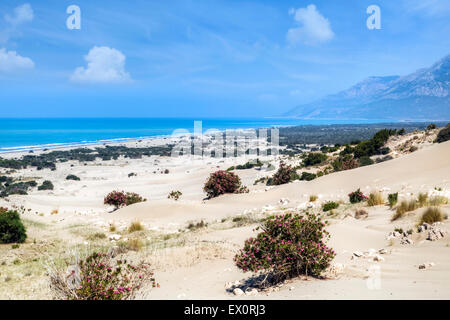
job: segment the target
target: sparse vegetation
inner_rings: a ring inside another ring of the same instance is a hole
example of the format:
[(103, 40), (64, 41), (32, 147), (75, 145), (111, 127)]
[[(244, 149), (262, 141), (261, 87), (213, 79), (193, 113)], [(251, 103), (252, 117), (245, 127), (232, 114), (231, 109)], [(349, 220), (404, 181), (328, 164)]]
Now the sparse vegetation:
[(418, 207), (418, 205), (415, 199), (410, 199), (412, 200), (403, 200), (397, 208), (395, 213), (394, 214), (391, 219), (392, 222), (401, 218), (408, 212), (410, 212), (416, 210)]
[(450, 140), (450, 122), (446, 127), (440, 130), (437, 136), (436, 141), (437, 143), (441, 143)]
[(127, 192), (126, 195), (126, 206), (132, 205), (133, 204), (147, 201), (148, 200), (144, 198), (139, 195), (139, 194), (131, 192)]
[(181, 197), (182, 193), (183, 192), (177, 191), (171, 191), (168, 196), (168, 199), (172, 199), (176, 201)]
[(309, 200), (310, 202), (314, 202), (319, 198), (315, 195), (310, 195)]
[(359, 209), (355, 211), (355, 216), (353, 216), (357, 219), (366, 218), (368, 217), (368, 212), (363, 209)]

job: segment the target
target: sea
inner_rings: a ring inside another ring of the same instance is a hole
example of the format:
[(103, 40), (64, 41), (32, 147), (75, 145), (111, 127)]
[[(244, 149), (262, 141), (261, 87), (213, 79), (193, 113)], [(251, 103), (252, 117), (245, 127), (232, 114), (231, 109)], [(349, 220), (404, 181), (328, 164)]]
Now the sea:
[(370, 120), (316, 120), (292, 118), (262, 118), (256, 119), (232, 118), (99, 118), (1, 118), (0, 122), (0, 153), (34, 150), (51, 149), (73, 146), (116, 142), (166, 136), (170, 136), (176, 129), (183, 129), (193, 133), (194, 121), (202, 121), (202, 130), (215, 129), (219, 130), (234, 129), (251, 129), (281, 127), (301, 125), (363, 124), (368, 123), (379, 123), (384, 121)]

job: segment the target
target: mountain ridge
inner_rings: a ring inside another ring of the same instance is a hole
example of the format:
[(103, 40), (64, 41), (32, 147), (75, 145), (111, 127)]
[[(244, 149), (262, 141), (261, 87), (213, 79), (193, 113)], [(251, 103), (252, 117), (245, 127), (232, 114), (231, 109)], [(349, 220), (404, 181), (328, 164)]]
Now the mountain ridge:
[(348, 89), (325, 97), (314, 102), (297, 106), (286, 113), (285, 116), (291, 116), (309, 119), (347, 119), (351, 118), (407, 120), (422, 119), (450, 119), (450, 54), (449, 54), (428, 68), (422, 68), (410, 74), (403, 76), (374, 76), (366, 78)]

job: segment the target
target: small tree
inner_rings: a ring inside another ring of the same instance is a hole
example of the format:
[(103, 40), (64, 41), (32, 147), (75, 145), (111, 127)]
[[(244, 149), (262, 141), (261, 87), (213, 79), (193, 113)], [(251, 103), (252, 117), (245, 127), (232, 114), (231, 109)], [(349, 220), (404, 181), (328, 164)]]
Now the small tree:
[(222, 169), (211, 174), (207, 181), (206, 181), (203, 189), (206, 193), (209, 198), (213, 198), (223, 194), (230, 193), (239, 193), (246, 192), (246, 188), (241, 186), (241, 181), (239, 177), (232, 172), (223, 171)]
[(331, 261), (335, 256), (335, 252), (326, 246), (324, 242), (329, 238), (328, 232), (324, 229), (325, 225), (318, 216), (308, 213), (304, 216), (289, 213), (284, 215), (278, 215), (270, 217), (258, 228), (262, 230), (255, 238), (250, 238), (245, 241), (244, 247), (234, 258), (236, 265), (245, 272), (249, 271), (266, 274), (266, 279), (271, 275), (274, 282), (278, 282), (288, 278), (302, 274), (318, 276), (326, 269)]
[(4, 208), (0, 208), (0, 243), (24, 243), (27, 237), (25, 228), (23, 224), (17, 211), (8, 210)]
[(273, 176), (271, 180), (271, 184), (274, 185), (279, 185), (289, 183), (289, 182), (299, 178), (295, 170), (291, 166), (286, 164), (282, 161), (281, 160), (280, 165), (280, 166), (276, 173)]

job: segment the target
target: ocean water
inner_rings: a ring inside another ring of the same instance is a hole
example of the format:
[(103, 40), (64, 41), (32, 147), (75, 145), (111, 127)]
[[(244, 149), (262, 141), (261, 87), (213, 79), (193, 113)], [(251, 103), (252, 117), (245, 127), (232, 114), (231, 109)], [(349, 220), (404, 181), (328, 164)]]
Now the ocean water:
[(327, 124), (350, 124), (373, 123), (378, 121), (350, 120), (312, 120), (280, 118), (238, 119), (167, 118), (65, 118), (7, 119), (0, 119), (0, 153), (22, 150), (32, 150), (57, 148), (66, 146), (129, 140), (170, 135), (175, 129), (184, 129), (193, 133), (194, 121), (202, 121), (202, 130), (215, 129), (221, 130), (232, 129), (267, 128), (281, 126), (288, 126), (314, 124), (320, 125)]

